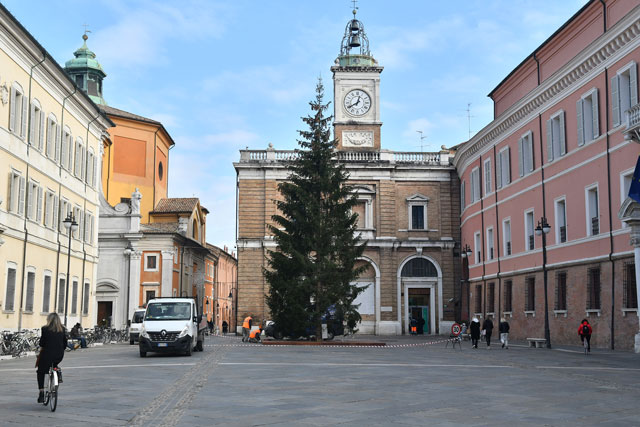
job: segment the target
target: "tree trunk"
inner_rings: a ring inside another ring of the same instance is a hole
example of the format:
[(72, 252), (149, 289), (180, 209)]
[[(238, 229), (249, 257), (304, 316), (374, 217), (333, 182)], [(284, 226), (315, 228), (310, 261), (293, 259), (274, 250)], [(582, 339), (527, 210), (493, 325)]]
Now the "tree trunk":
[(321, 283), (317, 283), (316, 304), (316, 314), (317, 318), (316, 329), (316, 342), (322, 342), (322, 317), (320, 299), (321, 290), (322, 288)]

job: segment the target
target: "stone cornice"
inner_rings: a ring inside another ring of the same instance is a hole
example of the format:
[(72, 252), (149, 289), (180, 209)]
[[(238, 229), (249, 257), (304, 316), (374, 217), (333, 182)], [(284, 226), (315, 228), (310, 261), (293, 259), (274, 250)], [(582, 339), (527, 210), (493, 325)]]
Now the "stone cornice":
[(638, 6), (612, 28), (597, 39), (544, 82), (490, 123), (457, 151), (453, 161), (460, 175), (467, 166), (467, 162), (478, 152), (493, 142), (501, 135), (517, 127), (523, 120), (546, 107), (550, 102), (559, 96), (566, 93), (568, 88), (573, 88), (583, 83), (584, 77), (590, 75), (592, 71), (599, 68), (618, 52), (632, 43), (640, 43), (640, 6)]

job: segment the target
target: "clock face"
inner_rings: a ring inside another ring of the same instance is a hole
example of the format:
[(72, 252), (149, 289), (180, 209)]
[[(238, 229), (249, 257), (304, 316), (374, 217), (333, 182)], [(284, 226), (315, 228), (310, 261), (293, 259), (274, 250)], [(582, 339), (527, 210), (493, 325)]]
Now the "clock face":
[(355, 89), (347, 93), (344, 99), (344, 107), (346, 111), (350, 114), (354, 116), (361, 116), (367, 113), (371, 106), (371, 99), (369, 95), (364, 91), (359, 89)]

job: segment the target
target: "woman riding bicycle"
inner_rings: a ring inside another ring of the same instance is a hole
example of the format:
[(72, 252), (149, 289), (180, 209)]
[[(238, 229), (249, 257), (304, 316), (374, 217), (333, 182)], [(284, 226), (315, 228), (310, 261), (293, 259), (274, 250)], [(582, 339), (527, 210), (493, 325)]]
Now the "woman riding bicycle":
[(47, 318), (47, 324), (41, 328), (41, 336), (39, 344), (40, 350), (36, 363), (37, 371), (37, 378), (39, 390), (38, 403), (44, 402), (44, 382), (45, 376), (48, 372), (51, 366), (57, 367), (64, 357), (64, 352), (67, 345), (67, 340), (65, 330), (57, 313), (50, 313)]
[(587, 319), (583, 319), (578, 329), (578, 333), (583, 343), (584, 344), (585, 339), (587, 342), (587, 352), (590, 352), (590, 343), (592, 332), (592, 328)]

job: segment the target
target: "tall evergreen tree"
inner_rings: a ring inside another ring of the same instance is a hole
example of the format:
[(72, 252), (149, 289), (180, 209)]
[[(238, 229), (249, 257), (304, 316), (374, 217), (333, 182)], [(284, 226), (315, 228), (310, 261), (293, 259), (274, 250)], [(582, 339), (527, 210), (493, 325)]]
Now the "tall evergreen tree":
[(343, 315), (349, 330), (353, 331), (361, 318), (354, 300), (364, 289), (352, 283), (367, 267), (355, 268), (357, 260), (363, 253), (365, 245), (356, 232), (357, 215), (350, 210), (357, 203), (352, 189), (347, 183), (348, 175), (344, 166), (334, 159), (336, 143), (331, 137), (330, 125), (332, 118), (323, 116), (329, 105), (323, 103), (324, 88), (320, 79), (316, 87), (316, 99), (310, 102), (311, 114), (301, 119), (308, 125), (308, 130), (298, 131), (301, 137), (296, 159), (287, 164), (289, 171), (288, 181), (281, 183), (278, 187), (283, 199), (275, 202), (280, 213), (271, 217), (275, 225), (269, 227), (278, 246), (268, 257), (268, 268), (263, 271), (270, 286), (267, 302), (274, 321), (296, 336), (303, 335), (307, 328), (312, 328), (318, 341), (322, 340), (322, 317), (329, 307), (335, 306), (337, 312)]

